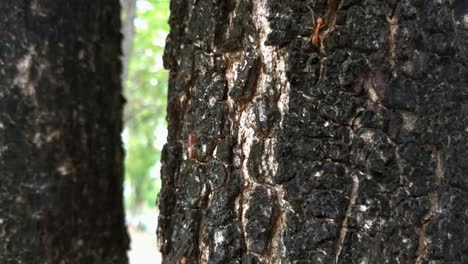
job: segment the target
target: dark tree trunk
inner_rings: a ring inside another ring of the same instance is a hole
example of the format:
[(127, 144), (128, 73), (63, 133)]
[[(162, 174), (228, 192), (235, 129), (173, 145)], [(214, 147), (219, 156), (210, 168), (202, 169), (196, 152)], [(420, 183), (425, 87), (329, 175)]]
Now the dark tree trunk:
[(122, 112), (122, 103), (120, 77), (120, 25), (118, 0), (77, 1), (33, 0), (29, 1), (1, 0), (0, 5), (0, 200), (0, 263), (127, 263), (126, 253), (128, 240), (125, 228), (122, 198), (122, 150), (120, 137)]
[[(169, 137), (163, 155), (163, 188), (159, 198), (160, 218), (158, 234), (165, 263), (180, 263), (184, 257), (191, 263), (468, 263), (468, 80), (468, 3), (463, 0), (444, 1), (322, 0), (268, 0), (195, 1), (173, 0), (171, 4), (171, 32), (167, 42), (165, 64), (170, 71), (168, 121)], [(319, 48), (311, 44), (312, 27), (319, 16), (325, 21), (319, 32)]]

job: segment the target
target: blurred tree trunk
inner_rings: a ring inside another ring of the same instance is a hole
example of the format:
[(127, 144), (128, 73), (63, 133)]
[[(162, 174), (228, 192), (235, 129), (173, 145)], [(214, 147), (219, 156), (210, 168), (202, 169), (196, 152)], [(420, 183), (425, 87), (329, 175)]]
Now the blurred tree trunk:
[(122, 111), (121, 83), (119, 2), (112, 0), (82, 1), (66, 1), (35, 0), (31, 1), (0, 1), (0, 201), (0, 263), (127, 263), (126, 251), (128, 247), (128, 239), (125, 227), (122, 197), (122, 150), (120, 138)]
[[(158, 232), (165, 263), (180, 263), (184, 256), (191, 263), (468, 263), (468, 82), (468, 5), (466, 1), (323, 1), (272, 0), (192, 1), (172, 0), (171, 5), (171, 32), (166, 47), (165, 64), (170, 70), (169, 105), (168, 111), (169, 137), (163, 153), (163, 188), (159, 198), (160, 219)], [(320, 32), (320, 48), (310, 44), (314, 18), (323, 17), (324, 23)]]
[(137, 0), (120, 0), (121, 5), (123, 13), (122, 26), (122, 32), (123, 36), (122, 49), (123, 53), (122, 60), (123, 67), (122, 76), (122, 81), (125, 83), (128, 73), (128, 69), (129, 59), (131, 55), (133, 47), (133, 42), (135, 31), (134, 21), (136, 17), (137, 9), (137, 5), (136, 7)]

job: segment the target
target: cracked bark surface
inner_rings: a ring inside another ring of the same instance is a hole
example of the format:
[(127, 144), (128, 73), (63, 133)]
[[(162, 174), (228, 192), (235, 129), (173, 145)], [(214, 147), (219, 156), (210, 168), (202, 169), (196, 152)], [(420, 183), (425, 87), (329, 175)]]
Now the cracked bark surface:
[[(164, 62), (170, 73), (168, 117), (169, 129), (168, 144), (164, 147), (162, 172), (163, 188), (158, 200), (160, 211), (158, 234), (164, 263), (179, 263), (185, 256), (188, 263), (463, 263), (468, 261), (468, 230), (464, 224), (468, 219), (468, 154), (468, 4), (461, 0), (444, 1), (324, 0), (268, 0), (192, 1), (172, 0), (171, 5), (171, 32), (168, 38)], [(326, 22), (320, 34), (320, 47), (314, 47), (310, 42), (314, 20), (326, 16)], [(196, 135), (193, 159), (188, 156), (188, 136), (191, 132)]]
[(120, 10), (117, 0), (76, 1), (34, 0), (28, 1), (0, 1), (0, 213), (0, 263), (127, 263), (126, 251), (128, 247), (128, 239), (125, 226), (122, 196), (122, 152), (120, 136), (123, 100), (121, 96), (120, 71)]

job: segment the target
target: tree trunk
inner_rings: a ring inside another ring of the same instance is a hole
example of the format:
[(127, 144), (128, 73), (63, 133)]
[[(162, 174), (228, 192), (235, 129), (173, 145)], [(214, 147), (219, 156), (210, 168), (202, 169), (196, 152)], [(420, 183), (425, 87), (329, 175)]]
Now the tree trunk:
[[(160, 215), (158, 233), (164, 263), (180, 263), (184, 257), (191, 263), (468, 263), (468, 152), (468, 3), (462, 0), (445, 1), (321, 0), (270, 0), (192, 1), (172, 0), (171, 5), (171, 29), (166, 48), (165, 65), (170, 71), (168, 116), (169, 136), (163, 154), (163, 188), (159, 198)], [(324, 23), (318, 31), (318, 47), (311, 44), (312, 27), (320, 16)]]
[(133, 41), (135, 32), (135, 28), (134, 23), (136, 16), (137, 8), (136, 4), (138, 0), (120, 0), (121, 6), (124, 13), (124, 17), (122, 20), (122, 32), (123, 36), (122, 49), (122, 69), (122, 78), (123, 84), (127, 79), (128, 73), (129, 61), (133, 48)]
[(120, 71), (120, 26), (118, 1), (110, 0), (84, 1), (56, 1), (50, 0), (10, 1), (0, 1), (0, 220), (0, 263), (127, 263), (126, 253), (128, 240), (125, 228), (122, 194), (122, 150), (120, 137), (123, 100), (121, 96)]

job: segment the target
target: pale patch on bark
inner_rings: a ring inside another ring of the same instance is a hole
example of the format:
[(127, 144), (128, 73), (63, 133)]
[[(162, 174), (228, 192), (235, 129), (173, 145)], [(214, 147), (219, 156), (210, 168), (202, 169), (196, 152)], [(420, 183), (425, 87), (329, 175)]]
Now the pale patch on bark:
[(66, 176), (72, 174), (74, 167), (72, 161), (67, 159), (68, 160), (63, 161), (56, 169), (56, 171), (62, 175), (62, 176)]
[(46, 139), (47, 143), (50, 143), (59, 139), (60, 139), (61, 135), (61, 132), (57, 130), (55, 131), (54, 131), (50, 133), (46, 136)]
[(22, 92), (25, 96), (31, 96), (31, 97), (35, 95), (35, 91), (34, 84), (31, 79), (30, 75), (32, 64), (33, 57), (35, 54), (34, 48), (31, 47), (27, 53), (17, 62), (17, 71), (18, 71), (13, 82), (16, 86), (20, 87)]
[(35, 133), (32, 142), (33, 140), (33, 142), (36, 146), (40, 148), (43, 145), (42, 136), (40, 133)]
[(30, 8), (32, 15), (37, 16), (46, 17), (48, 16), (47, 9), (41, 4), (39, 0), (33, 0), (30, 5)]
[(359, 136), (364, 140), (369, 143), (371, 143), (373, 140), (374, 133), (372, 131), (368, 130), (369, 131), (366, 131)]
[(403, 129), (404, 127), (407, 131), (411, 131), (415, 129), (415, 125), (417, 121), (417, 116), (411, 113), (407, 113), (403, 112), (402, 114), (403, 122)]
[[(240, 147), (241, 154), (240, 164), (241, 162), (241, 175), (244, 181), (244, 185), (242, 187), (241, 193), (236, 200), (237, 210), (240, 215), (240, 222), (242, 233), (245, 240), (246, 237), (246, 219), (245, 215), (249, 208), (249, 204), (245, 198), (251, 195), (255, 182), (252, 179), (248, 171), (247, 162), (249, 158), (252, 145), (257, 139), (255, 136), (255, 132), (251, 124), (255, 124), (255, 110), (250, 103), (248, 109), (240, 113), (239, 132), (238, 138)], [(251, 241), (246, 240), (247, 250), (249, 247), (249, 242)]]
[[(32, 137), (32, 141), (36, 146), (40, 148), (41, 147), (45, 144), (54, 142), (60, 139), (61, 137), (61, 132), (57, 130), (50, 131), (50, 129), (46, 129), (49, 130), (45, 133), (37, 132), (36, 131)], [(42, 121), (40, 116), (39, 114), (36, 118), (37, 125), (40, 126)]]
[(225, 239), (223, 232), (223, 230), (219, 230), (215, 232), (214, 236), (214, 240), (215, 248), (219, 246), (218, 245), (222, 244), (222, 243)]
[[(242, 61), (243, 56), (242, 52), (235, 52), (231, 53), (225, 53), (223, 57), (223, 58), (225, 62), (225, 76), (227, 83), (228, 90), (227, 94), (229, 95), (233, 88), (235, 84), (235, 80), (237, 79), (237, 69)], [(228, 111), (232, 113), (235, 103), (235, 101), (229, 96), (227, 96), (227, 103)], [(228, 117), (230, 121), (230, 130), (233, 131), (233, 125), (235, 124), (235, 120), (232, 120), (228, 114)]]
[(396, 66), (396, 62), (397, 58), (396, 53), (396, 48), (397, 36), (399, 27), (398, 22), (396, 16), (391, 16), (393, 17), (388, 17), (387, 20), (389, 27), (389, 57), (389, 61), (391, 68), (392, 72), (392, 76), (395, 78), (397, 77)]
[(369, 77), (365, 80), (364, 84), (364, 88), (368, 95), (369, 100), (375, 103), (379, 101), (379, 98), (375, 88), (375, 84), (373, 79), (373, 75), (369, 73)]
[[(50, 73), (50, 65), (45, 58), (38, 58), (38, 53), (35, 47), (31, 46), (28, 50), (26, 54), (17, 61), (17, 72), (15, 77), (12, 83), (21, 90), (20, 91), (24, 96), (29, 98), (34, 105), (37, 105), (36, 94), (36, 88), (39, 84), (42, 79), (47, 79), (51, 83), (55, 85), (57, 82), (53, 75), (55, 75)], [(34, 67), (35, 75), (31, 76), (31, 72)], [(44, 49), (49, 45), (46, 41), (44, 44)]]
[(3, 154), (8, 150), (8, 146), (0, 146), (0, 158), (2, 158)]
[[(284, 52), (276, 47), (265, 46), (265, 42), (270, 31), (268, 19), (267, 2), (261, 1), (253, 3), (253, 17), (258, 33), (258, 42), (254, 44), (261, 59), (260, 71), (257, 78), (254, 96), (248, 102), (244, 102), (242, 107), (236, 108), (237, 102), (229, 95), (233, 88), (238, 77), (238, 69), (245, 61), (244, 56), (250, 56), (243, 51), (224, 53), (225, 67), (225, 77), (227, 81), (228, 91), (227, 105), (230, 113), (235, 111), (235, 117), (230, 118), (231, 131), (236, 131), (233, 126), (238, 125), (237, 135), (233, 135), (237, 138), (237, 147), (234, 163), (240, 167), (244, 184), (240, 194), (236, 199), (235, 206), (239, 216), (240, 226), (245, 240), (246, 221), (245, 214), (248, 210), (249, 203), (248, 198), (255, 187), (260, 185), (250, 176), (247, 166), (252, 146), (255, 142), (264, 141), (265, 146), (261, 160), (260, 168), (268, 183), (273, 184), (272, 180), (278, 169), (278, 163), (275, 157), (275, 147), (277, 143), (276, 131), (282, 124), (284, 117), (288, 111), (289, 95), (289, 84), (286, 74), (286, 65)], [(265, 137), (256, 135), (255, 129), (257, 120), (263, 121), (266, 117), (257, 103), (257, 98), (264, 95), (273, 96), (272, 89), (279, 92), (277, 104), (281, 117), (278, 127), (272, 127), (269, 135)], [(270, 261), (277, 257), (271, 255), (279, 253), (278, 249), (282, 244), (280, 240), (284, 218), (283, 210), (287, 207), (284, 200), (284, 190), (279, 186), (274, 186), (280, 206), (280, 214), (276, 218), (275, 226), (267, 254)], [(208, 260), (208, 246), (201, 244), (202, 260)], [(248, 251), (254, 241), (245, 241)], [(262, 261), (266, 260), (264, 256), (254, 254)]]
[[(261, 164), (260, 173), (263, 175), (267, 175), (272, 176), (276, 174), (278, 168), (278, 164), (275, 158), (275, 149), (277, 142), (276, 138), (266, 138), (264, 142), (264, 146), (263, 155), (261, 160)], [(273, 184), (274, 184), (273, 179), (273, 177), (269, 177), (265, 179), (268, 183)]]
[[(284, 52), (276, 47), (272, 47), (264, 45), (270, 30), (268, 19), (269, 14), (266, 1), (253, 1), (253, 18), (258, 34), (258, 41), (256, 45), (256, 49), (261, 59), (260, 71), (256, 77), (257, 78), (254, 96), (247, 102), (243, 102), (243, 107), (235, 109), (236, 103), (229, 95), (227, 101), (229, 111), (236, 111), (236, 115), (231, 122), (231, 131), (235, 131), (232, 126), (235, 124), (239, 126), (236, 137), (239, 148), (234, 164), (239, 164), (244, 185), (239, 196), (236, 200), (236, 209), (238, 213), (242, 232), (245, 239), (246, 222), (245, 214), (248, 210), (249, 203), (247, 198), (258, 184), (249, 174), (247, 166), (252, 146), (255, 142), (264, 141), (265, 147), (261, 160), (260, 168), (262, 173), (270, 184), (278, 168), (278, 163), (275, 157), (275, 147), (277, 143), (276, 131), (279, 127), (272, 127), (268, 136), (257, 136), (255, 130), (257, 120), (265, 119), (256, 99), (263, 95), (273, 96), (272, 92), (279, 92), (279, 97), (277, 103), (281, 118), (278, 126), (282, 126), (282, 121), (288, 110), (289, 96), (289, 84), (286, 75), (286, 66)], [(244, 63), (243, 56), (249, 56), (241, 51), (224, 54), (226, 69), (225, 73), (228, 86), (228, 95), (234, 87), (237, 77), (237, 69)], [(275, 257), (271, 254), (277, 254), (277, 248), (281, 246), (280, 237), (282, 230), (284, 216), (281, 212), (276, 221), (268, 254), (271, 261)], [(284, 210), (284, 192), (281, 187), (275, 187), (280, 206), (280, 211)], [(252, 253), (249, 249), (254, 241), (245, 241), (248, 253)], [(255, 254), (261, 261), (266, 261), (266, 257)]]
[(279, 73), (280, 81), (281, 79), (279, 90), (280, 88), (281, 94), (277, 103), (280, 113), (280, 127), (282, 127), (284, 119), (289, 110), (289, 98), (290, 84), (287, 78), (286, 73), (286, 69), (285, 60), (287, 60), (287, 56), (280, 53), (278, 58), (277, 65), (277, 72)]

